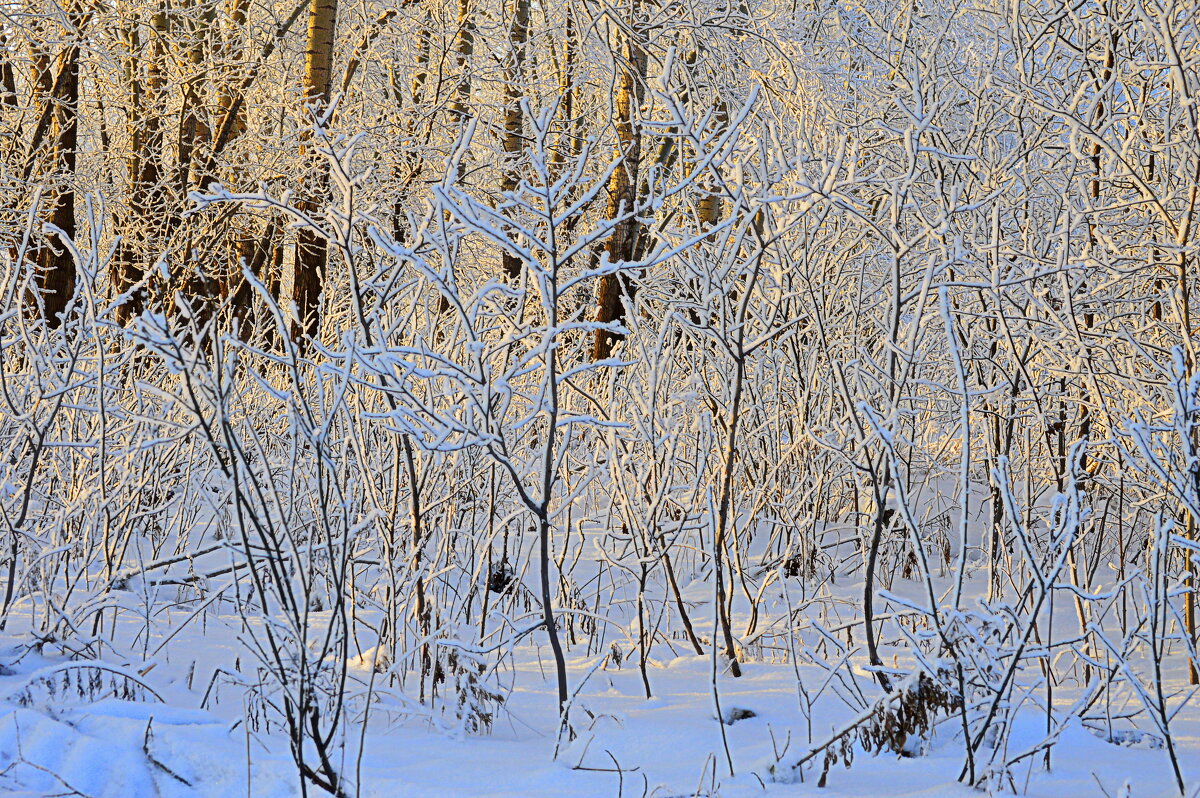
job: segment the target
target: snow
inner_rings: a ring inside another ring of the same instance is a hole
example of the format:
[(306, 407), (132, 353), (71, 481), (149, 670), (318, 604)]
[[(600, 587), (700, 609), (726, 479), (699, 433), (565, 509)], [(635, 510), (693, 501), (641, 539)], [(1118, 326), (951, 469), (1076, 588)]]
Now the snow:
[[(659, 650), (648, 672), (654, 696), (647, 700), (632, 650), (618, 668), (606, 654), (576, 655), (568, 661), (572, 685), (591, 672), (576, 701), (583, 713), (574, 740), (556, 738), (552, 674), (544, 634), (538, 632), (519, 654), (507, 703), (489, 734), (460, 734), (437, 719), (381, 706), (370, 719), (358, 762), (360, 726), (353, 721), (343, 765), (359, 796), (469, 797), (636, 796), (897, 796), (963, 798), (981, 793), (956, 781), (964, 758), (953, 718), (940, 721), (926, 756), (855, 753), (850, 769), (834, 764), (823, 789), (815, 785), (820, 772), (806, 769), (803, 782), (772, 781), (771, 765), (793, 759), (856, 714), (828, 692), (816, 702), (810, 726), (797, 693), (796, 669), (784, 662), (747, 661), (743, 678), (719, 677), (720, 699), (726, 718), (738, 718), (724, 727), (735, 772), (730, 775), (712, 699), (710, 657)], [(226, 662), (229, 650), (191, 625), (170, 643), (173, 655), (142, 677), (165, 699), (120, 700), (103, 694), (90, 701), (78, 695), (49, 696), (24, 707), (14, 700), (23, 687), (70, 661), (47, 645), (42, 653), (9, 644), (2, 658), (11, 665), (0, 680), (4, 711), (0, 718), (0, 791), (22, 797), (76, 792), (88, 796), (292, 796), (301, 794), (284, 734), (261, 729), (235, 689), (209, 709), (199, 708), (212, 673)], [(1058, 736), (1047, 772), (1040, 754), (1015, 769), (1017, 794), (1048, 798), (1115, 795), (1128, 783), (1136, 796), (1176, 796), (1170, 771), (1153, 735), (1126, 733), (1110, 743), (1072, 718)], [(1173, 724), (1185, 767), (1194, 773), (1200, 750), (1200, 708), (1194, 700), (1181, 709)], [(1030, 708), (1008, 745), (1015, 751), (1045, 738), (1044, 716)], [(376, 649), (355, 656), (351, 671), (365, 680)], [(824, 677), (820, 669), (808, 664), (798, 671), (810, 688)], [(231, 632), (209, 621), (213, 639)], [(1013, 784), (992, 791), (1010, 792)]]

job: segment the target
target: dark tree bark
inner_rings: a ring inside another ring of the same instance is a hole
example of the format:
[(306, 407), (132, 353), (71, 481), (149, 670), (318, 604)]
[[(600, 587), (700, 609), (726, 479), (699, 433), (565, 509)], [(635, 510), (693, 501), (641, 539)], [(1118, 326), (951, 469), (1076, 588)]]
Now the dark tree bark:
[[(122, 226), (122, 240), (114, 262), (113, 283), (118, 294), (129, 294), (128, 298), (117, 306), (117, 322), (125, 324), (144, 310), (146, 301), (146, 288), (134, 289), (146, 275), (143, 264), (151, 245), (159, 239), (159, 227), (167, 213), (162, 176), (162, 165), (164, 138), (162, 124), (164, 81), (162, 62), (167, 23), (165, 7), (158, 6), (151, 21), (153, 35), (145, 50), (142, 49), (136, 26), (130, 23), (125, 34), (127, 54), (125, 67), (129, 96), (126, 119), (130, 146), (127, 161), (128, 178), (130, 183), (129, 211)], [(143, 66), (145, 70), (144, 83), (141, 75)]]
[(48, 61), (35, 57), (35, 90), (42, 101), (43, 112), (31, 147), (30, 158), (37, 158), (43, 148), (45, 152), (42, 173), (50, 187), (42, 199), (43, 219), (58, 228), (61, 233), (41, 238), (29, 253), (36, 268), (35, 280), (44, 318), (51, 327), (58, 326), (75, 290), (77, 274), (75, 262), (60, 236), (73, 239), (76, 233), (74, 180), (77, 159), (80, 45), (78, 40), (86, 17), (77, 2), (68, 9), (71, 40), (58, 55), (51, 80)]

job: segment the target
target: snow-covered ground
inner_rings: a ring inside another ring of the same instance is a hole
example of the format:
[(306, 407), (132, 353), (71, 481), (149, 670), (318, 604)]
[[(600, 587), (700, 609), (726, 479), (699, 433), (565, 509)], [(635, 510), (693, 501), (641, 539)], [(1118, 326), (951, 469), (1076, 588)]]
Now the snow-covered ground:
[[(626, 658), (618, 668), (609, 652), (586, 655), (580, 645), (569, 662), (572, 688), (586, 678), (575, 701), (576, 739), (556, 736), (553, 676), (546, 642), (535, 635), (518, 652), (509, 678), (512, 689), (489, 734), (460, 734), (445, 720), (379, 700), (364, 737), (355, 710), (338, 767), (350, 776), (352, 795), (385, 797), (560, 796), (972, 796), (981, 793), (956, 781), (963, 764), (963, 746), (953, 718), (940, 718), (924, 756), (871, 755), (857, 748), (848, 769), (840, 762), (829, 770), (826, 787), (818, 787), (820, 756), (801, 782), (772, 776), (772, 765), (786, 765), (856, 714), (830, 687), (821, 692), (807, 718), (797, 684), (816, 694), (827, 674), (817, 666), (750, 661), (739, 680), (722, 673), (717, 690), (727, 725), (717, 723), (712, 688), (712, 659), (683, 651), (652, 660), (648, 673), (654, 698), (646, 699), (636, 662)], [(64, 656), (50, 643), (39, 653), (8, 638), (0, 652), (5, 667), (0, 678), (0, 792), (14, 795), (159, 796), (289, 796), (301, 794), (285, 735), (263, 726), (235, 688), (221, 692), (213, 674), (233, 656), (234, 634), (217, 621), (178, 636), (151, 665), (78, 661)], [(1058, 735), (1047, 771), (1040, 753), (1012, 768), (1013, 782), (990, 790), (1050, 798), (1178, 795), (1167, 759), (1152, 735), (1109, 744), (1100, 730), (1071, 719)], [(1177, 713), (1172, 728), (1193, 796), (1200, 789), (1200, 702), (1191, 701)], [(1030, 708), (1008, 745), (1013, 752), (1045, 739), (1045, 715)], [(368, 671), (352, 667), (352, 677), (369, 683)], [(859, 684), (872, 697), (879, 692), (864, 679)], [(1069, 688), (1056, 702), (1070, 706)]]

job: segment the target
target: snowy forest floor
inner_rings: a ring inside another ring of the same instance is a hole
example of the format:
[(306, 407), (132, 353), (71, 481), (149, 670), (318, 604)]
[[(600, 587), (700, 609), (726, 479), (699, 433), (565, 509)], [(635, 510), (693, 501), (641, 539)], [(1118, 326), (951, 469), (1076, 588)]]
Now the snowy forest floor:
[[(648, 701), (632, 651), (618, 669), (609, 656), (576, 647), (569, 662), (572, 688), (586, 678), (577, 698), (577, 739), (556, 741), (553, 667), (543, 634), (537, 633), (518, 649), (509, 675), (513, 689), (489, 734), (457, 735), (439, 717), (376, 709), (364, 739), (352, 722), (340, 769), (351, 776), (351, 794), (365, 796), (648, 796), (967, 796), (984, 794), (957, 782), (964, 751), (953, 717), (940, 719), (927, 752), (913, 757), (856, 752), (848, 769), (839, 761), (829, 771), (825, 788), (817, 786), (820, 769), (806, 771), (804, 782), (772, 782), (771, 765), (791, 760), (855, 714), (830, 688), (815, 702), (810, 726), (798, 697), (797, 675), (812, 688), (829, 675), (817, 666), (750, 661), (741, 679), (721, 675), (719, 695), (724, 716), (741, 718), (725, 726), (734, 775), (730, 771), (714, 709), (710, 658), (663, 646), (647, 670), (654, 695)], [(0, 793), (22, 796), (289, 796), (301, 794), (284, 733), (259, 727), (256, 712), (218, 679), (218, 669), (242, 656), (234, 630), (209, 621), (204, 628), (187, 626), (152, 664), (133, 669), (113, 660), (111, 673), (89, 670), (90, 687), (61, 687), (63, 669), (103, 665), (30, 649), (9, 633), (0, 650), (0, 740)], [(1028, 757), (1011, 770), (1015, 780), (992, 791), (1049, 798), (1178, 796), (1165, 754), (1148, 738), (1128, 746), (1106, 742), (1101, 731), (1070, 720), (1058, 736), (1046, 771), (1043, 753)], [(1191, 699), (1179, 711), (1172, 726), (1187, 778), (1200, 771), (1200, 702)], [(1009, 748), (1036, 745), (1045, 738), (1045, 713), (1032, 707), (1020, 716), (1029, 727), (1013, 733)], [(858, 683), (869, 697), (879, 692), (862, 673)], [(1071, 704), (1069, 685), (1057, 692), (1055, 704)], [(368, 670), (357, 667), (351, 677), (370, 683)], [(127, 673), (154, 693), (122, 680)], [(1184, 689), (1183, 673), (1175, 673), (1176, 688)]]

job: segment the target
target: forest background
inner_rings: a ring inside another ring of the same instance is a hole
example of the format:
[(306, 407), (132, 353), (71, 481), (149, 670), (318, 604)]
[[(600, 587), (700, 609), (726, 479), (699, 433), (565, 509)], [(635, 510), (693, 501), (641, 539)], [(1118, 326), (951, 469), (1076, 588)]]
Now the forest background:
[[(675, 658), (692, 658), (716, 741), (702, 770), (737, 777), (722, 687), (759, 672), (786, 680), (796, 739), (751, 769), (761, 784), (820, 778), (857, 746), (910, 756), (952, 750), (958, 781), (992, 790), (1019, 789), (1018, 767), (1052, 768), (1051, 750), (1071, 728), (1158, 752), (1169, 792), (1185, 793), (1194, 713), (1200, 452), (1196, 234), (1200, 187), (1200, 9), (1185, 0), (872, 0), (868, 2), (424, 0), (280, 3), (256, 0), (34, 1), (0, 4), (0, 585), (10, 719), (76, 698), (168, 703), (158, 675), (238, 730), (284, 741), (298, 788), (347, 795), (364, 788), (367, 740), (414, 722), (459, 736), (493, 731), (523, 686), (543, 686), (550, 761), (582, 746), (576, 769), (626, 773), (616, 760), (583, 766), (602, 700), (584, 690), (598, 672), (636, 664), (634, 690), (650, 701)], [(17, 735), (0, 776), (25, 789), (54, 770), (22, 754)], [(200, 783), (155, 758), (146, 724), (143, 767), (174, 785)]]

